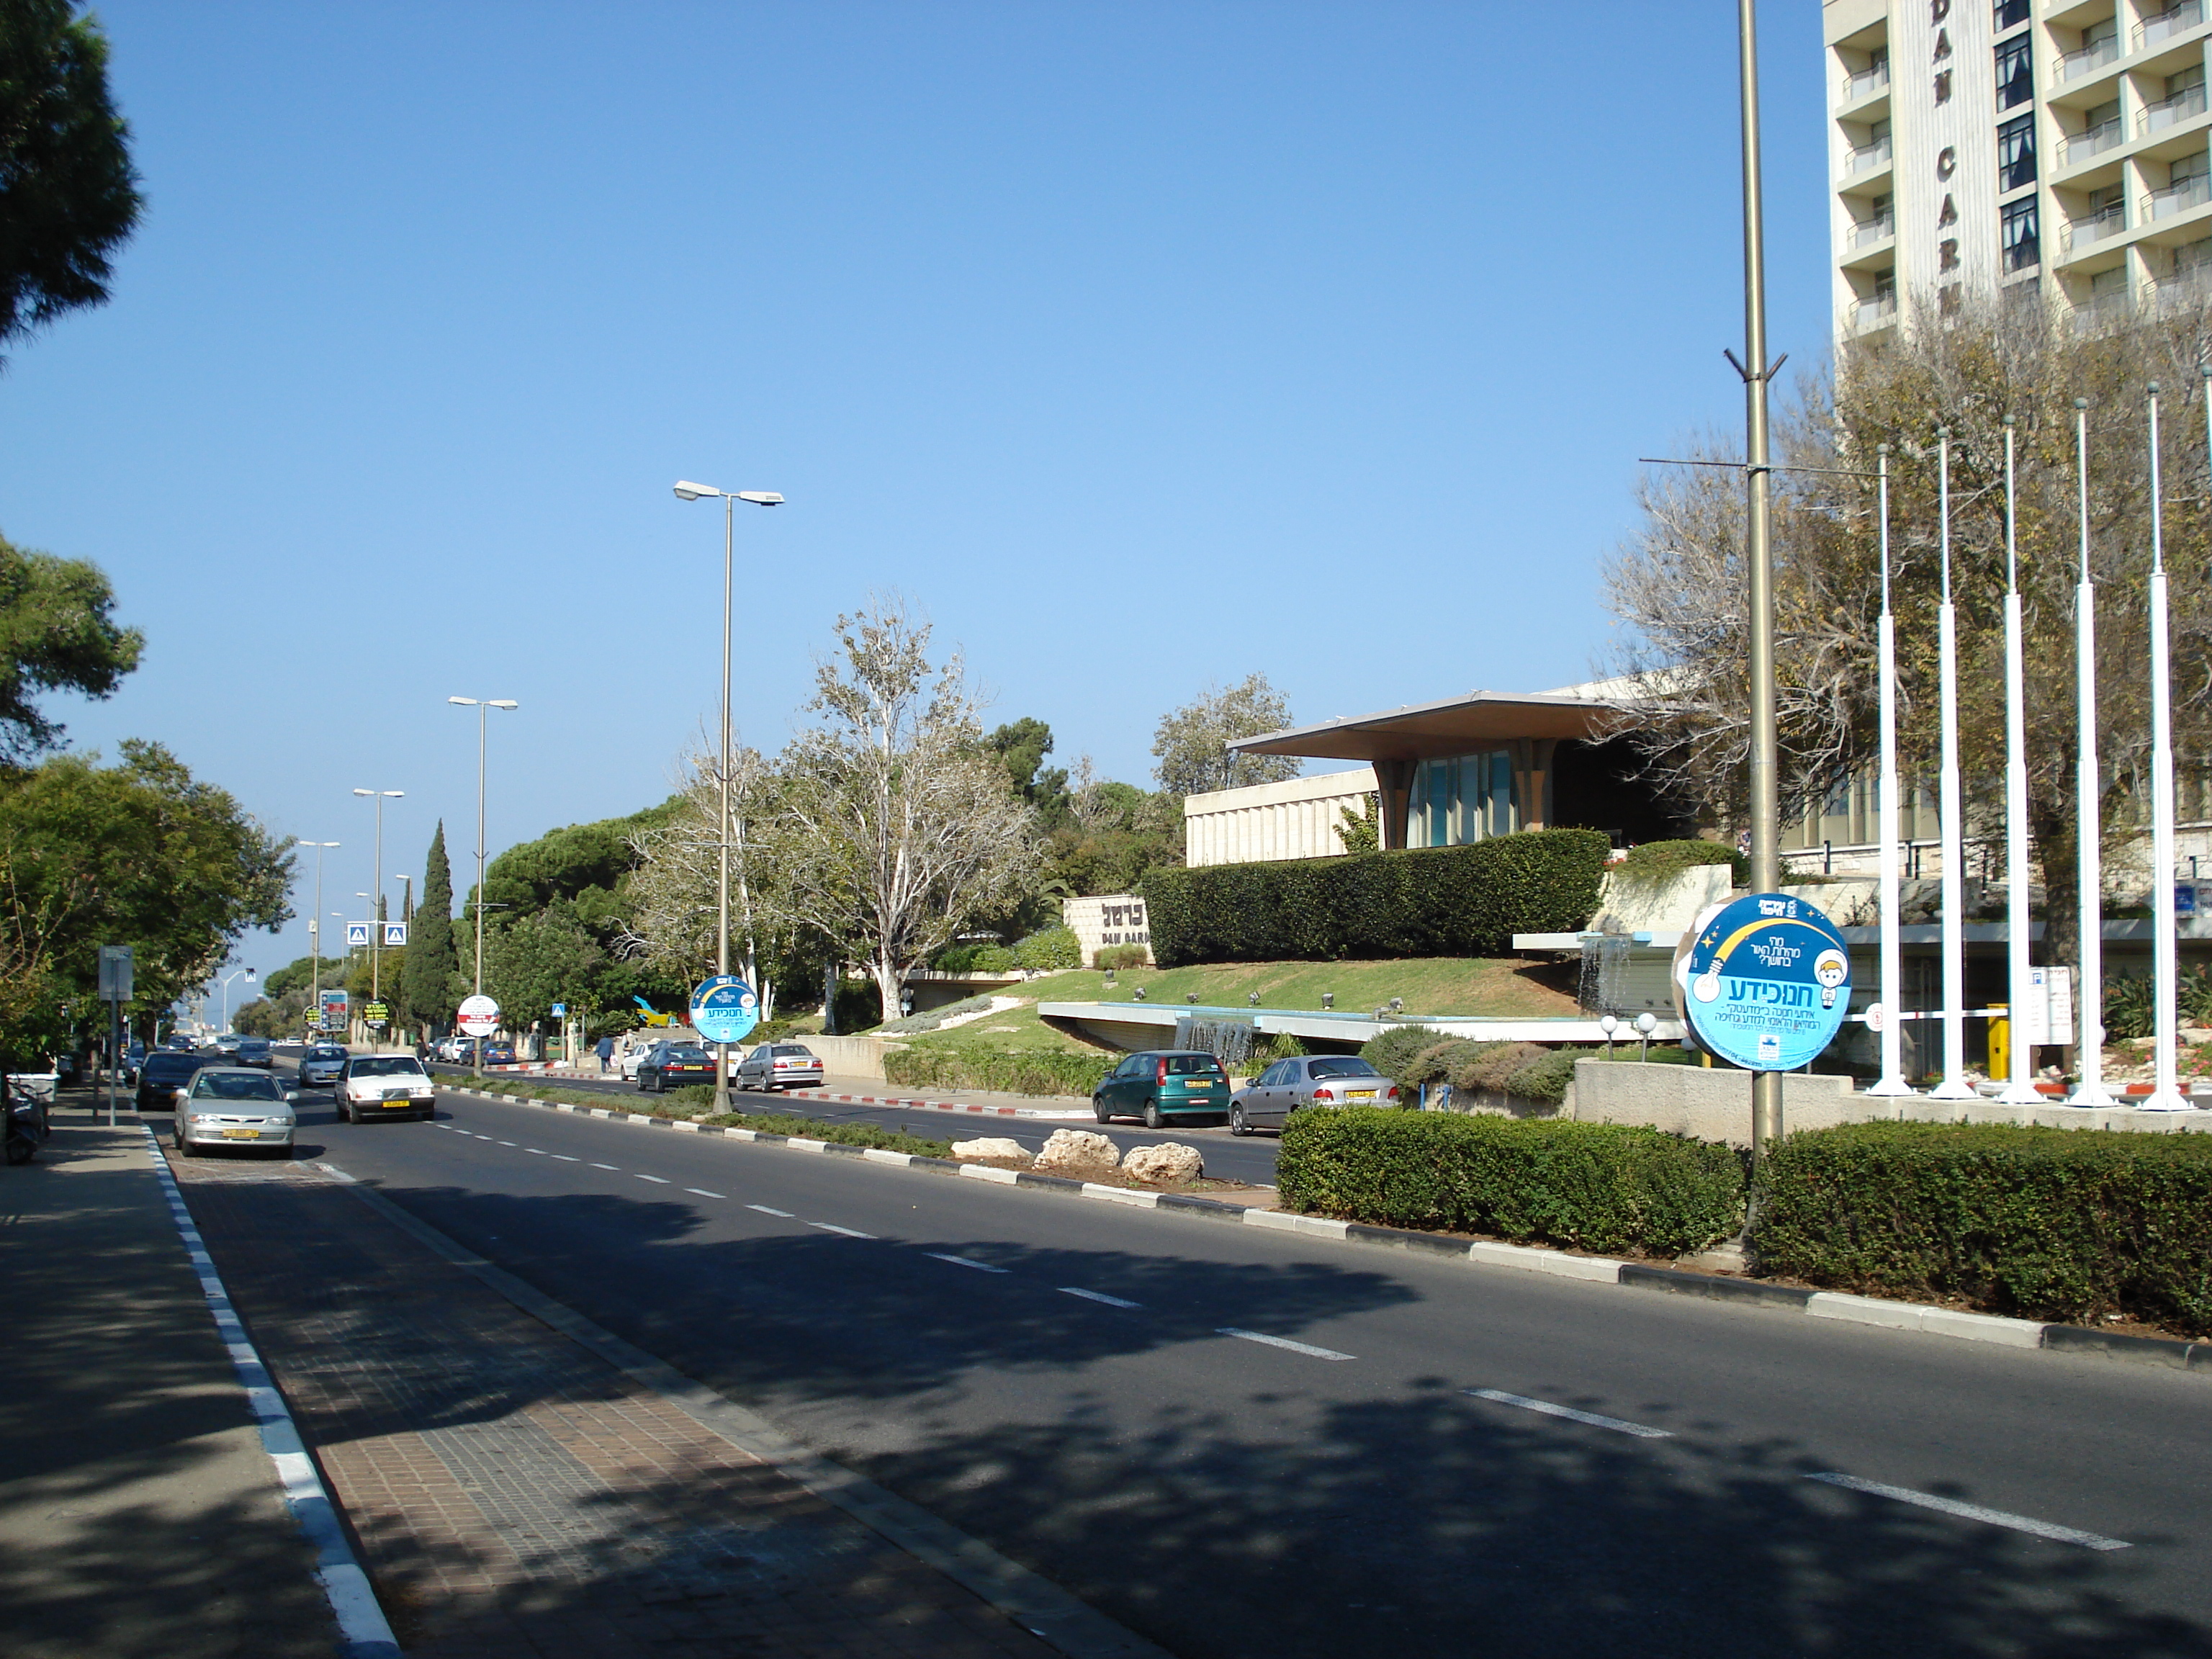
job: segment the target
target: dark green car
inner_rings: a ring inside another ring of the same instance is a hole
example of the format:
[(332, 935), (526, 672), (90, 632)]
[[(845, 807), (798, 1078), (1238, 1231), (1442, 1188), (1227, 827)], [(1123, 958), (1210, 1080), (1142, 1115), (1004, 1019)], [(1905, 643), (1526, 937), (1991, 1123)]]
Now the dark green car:
[(1215, 1055), (1206, 1051), (1143, 1051), (1128, 1055), (1099, 1085), (1093, 1096), (1094, 1115), (1102, 1124), (1115, 1115), (1141, 1115), (1147, 1128), (1163, 1128), (1170, 1119), (1199, 1117), (1224, 1121), (1229, 1105), (1229, 1081)]

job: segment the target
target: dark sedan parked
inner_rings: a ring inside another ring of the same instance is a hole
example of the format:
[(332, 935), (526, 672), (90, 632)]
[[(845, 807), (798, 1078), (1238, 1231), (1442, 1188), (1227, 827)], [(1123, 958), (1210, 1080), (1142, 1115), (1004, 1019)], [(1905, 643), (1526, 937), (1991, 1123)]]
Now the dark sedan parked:
[(1170, 1119), (1196, 1117), (1218, 1121), (1229, 1110), (1228, 1076), (1213, 1054), (1203, 1051), (1144, 1051), (1129, 1055), (1100, 1084), (1093, 1097), (1094, 1115), (1102, 1124), (1115, 1115), (1141, 1115), (1147, 1128), (1164, 1128)]
[(273, 1068), (273, 1047), (268, 1039), (257, 1037), (246, 1037), (239, 1043), (234, 1057), (235, 1065), (266, 1069)]
[(663, 1042), (656, 1044), (639, 1065), (636, 1081), (641, 1091), (661, 1092), (672, 1085), (712, 1082), (714, 1073), (714, 1061), (703, 1047), (698, 1043)]
[(1232, 1097), (1230, 1113), (1231, 1133), (1245, 1136), (1260, 1127), (1279, 1129), (1291, 1114), (1306, 1105), (1396, 1105), (1399, 1097), (1398, 1087), (1365, 1060), (1355, 1055), (1319, 1055), (1277, 1060)]
[(140, 1113), (172, 1111), (175, 1092), (186, 1085), (198, 1069), (223, 1059), (220, 1056), (162, 1051), (148, 1055), (139, 1072), (133, 1103)]

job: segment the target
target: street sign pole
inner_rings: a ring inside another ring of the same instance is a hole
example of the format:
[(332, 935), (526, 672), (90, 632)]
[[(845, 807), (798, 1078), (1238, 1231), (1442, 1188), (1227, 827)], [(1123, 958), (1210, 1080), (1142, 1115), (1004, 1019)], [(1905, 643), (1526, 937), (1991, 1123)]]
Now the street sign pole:
[(107, 1002), (111, 1012), (107, 1078), (107, 1124), (112, 1128), (117, 1125), (117, 1084), (121, 1056), (121, 1009), (134, 994), (134, 967), (132, 946), (100, 946), (98, 963), (98, 987), (100, 997)]

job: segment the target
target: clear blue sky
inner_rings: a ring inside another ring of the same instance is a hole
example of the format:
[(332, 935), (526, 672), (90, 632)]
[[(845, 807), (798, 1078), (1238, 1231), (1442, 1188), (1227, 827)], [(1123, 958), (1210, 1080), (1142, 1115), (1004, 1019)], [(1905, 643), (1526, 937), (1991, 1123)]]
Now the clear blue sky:
[[(110, 703), (54, 702), (79, 747), (156, 738), (283, 833), (332, 841), (323, 908), (350, 909), (371, 876), (369, 811), (352, 787), (405, 789), (387, 814), (384, 872), (416, 871), (442, 816), (465, 886), (475, 818), (475, 721), (448, 694), (519, 698), (492, 731), (491, 848), (657, 801), (717, 699), (720, 507), (673, 500), (674, 478), (784, 492), (788, 507), (741, 516), (740, 733), (771, 750), (784, 742), (834, 616), (883, 587), (909, 594), (994, 696), (994, 718), (1048, 720), (1063, 764), (1088, 751), (1106, 775), (1146, 782), (1154, 721), (1205, 687), (1264, 670), (1306, 720), (1485, 688), (1532, 690), (1585, 677), (1607, 647), (1593, 571), (1631, 522), (1634, 460), (1698, 428), (1739, 424), (1741, 393), (1718, 352), (1741, 339), (1735, 8), (1728, 3), (1264, 3), (229, 4), (101, 0), (150, 207), (105, 309), (70, 318), (15, 353), (0, 386), (0, 530), (19, 544), (100, 562), (149, 641), (144, 666)], [(1818, 7), (1765, 6), (1772, 339), (1801, 366), (1823, 358), (1827, 322)], [(306, 951), (298, 921), (238, 956), (264, 971)]]

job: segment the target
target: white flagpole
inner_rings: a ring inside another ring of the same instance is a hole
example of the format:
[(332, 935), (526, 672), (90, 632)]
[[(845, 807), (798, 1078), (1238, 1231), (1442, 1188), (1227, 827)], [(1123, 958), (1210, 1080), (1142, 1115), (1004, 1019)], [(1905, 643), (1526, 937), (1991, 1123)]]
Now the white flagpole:
[(2080, 562), (2077, 588), (2077, 824), (2081, 970), (2080, 979), (2079, 1081), (2067, 1104), (2081, 1107), (2106, 1107), (2115, 1103), (2101, 1082), (2102, 981), (2101, 787), (2098, 751), (2095, 641), (2095, 592), (2090, 569), (2086, 456), (2086, 398), (2075, 398)]
[(1902, 976), (1899, 939), (1900, 802), (1896, 746), (1896, 664), (1889, 552), (1888, 445), (1878, 446), (1879, 536), (1882, 605), (1879, 621), (1880, 781), (1878, 831), (1880, 838), (1880, 998), (1885, 1018), (1880, 1035), (1882, 1076), (1867, 1092), (1880, 1097), (1909, 1096), (1915, 1093), (1902, 1074)]
[(2153, 564), (2148, 583), (2153, 738), (2153, 836), (2151, 908), (2154, 928), (2155, 1082), (2149, 1099), (2133, 1103), (2147, 1109), (2163, 1111), (2191, 1109), (2177, 1083), (2178, 947), (2174, 896), (2175, 837), (2175, 776), (2172, 737), (2170, 647), (2167, 580), (2162, 561), (2161, 491), (2159, 435), (2159, 384), (2154, 380), (2148, 386)]
[(1943, 865), (1941, 879), (1942, 926), (1943, 1079), (1929, 1096), (1940, 1100), (1972, 1100), (1980, 1097), (1964, 1079), (1964, 1013), (1962, 789), (1959, 759), (1955, 618), (1951, 581), (1951, 535), (1948, 428), (1939, 428), (1940, 528), (1942, 558), (1942, 599), (1939, 610), (1939, 668), (1941, 685), (1940, 832)]
[(2005, 416), (2007, 587), (2004, 614), (2006, 648), (2007, 835), (2009, 1081), (1997, 1099), (2002, 1103), (2040, 1105), (2042, 1098), (2033, 1085), (2033, 1054), (2023, 1034), (2031, 976), (2027, 813), (2028, 797), (2024, 720), (2024, 659), (2022, 602), (2017, 584), (2016, 513), (2014, 416)]

